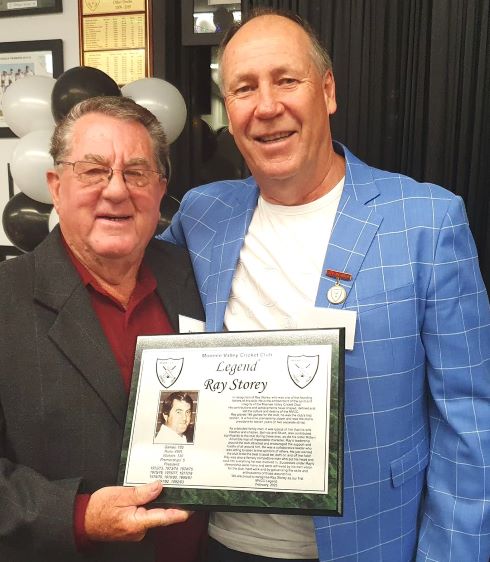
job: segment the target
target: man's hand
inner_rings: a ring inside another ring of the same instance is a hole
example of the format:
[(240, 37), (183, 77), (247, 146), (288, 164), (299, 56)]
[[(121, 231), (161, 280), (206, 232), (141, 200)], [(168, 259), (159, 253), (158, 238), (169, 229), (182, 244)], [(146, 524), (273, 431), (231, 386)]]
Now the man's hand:
[(93, 541), (141, 541), (149, 528), (168, 525), (186, 521), (190, 515), (187, 511), (176, 509), (146, 509), (141, 506), (155, 499), (161, 492), (163, 487), (159, 481), (133, 488), (127, 487), (110, 487), (102, 488), (92, 494), (87, 506), (85, 517), (85, 531), (89, 539)]

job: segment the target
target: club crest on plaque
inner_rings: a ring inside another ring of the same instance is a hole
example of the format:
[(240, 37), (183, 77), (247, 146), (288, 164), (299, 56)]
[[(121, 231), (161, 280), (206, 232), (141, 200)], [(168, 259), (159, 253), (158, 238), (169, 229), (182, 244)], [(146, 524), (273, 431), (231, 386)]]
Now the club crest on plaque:
[(85, 4), (87, 8), (91, 11), (95, 11), (99, 6), (100, 2), (100, 0), (85, 0)]
[(319, 356), (308, 356), (303, 355), (299, 356), (288, 356), (287, 359), (288, 372), (293, 382), (300, 388), (305, 388), (314, 378), (318, 369), (319, 360)]
[(156, 359), (156, 371), (158, 379), (164, 388), (170, 388), (177, 380), (181, 373), (183, 365), (184, 359), (182, 358), (177, 359), (169, 358), (163, 359)]

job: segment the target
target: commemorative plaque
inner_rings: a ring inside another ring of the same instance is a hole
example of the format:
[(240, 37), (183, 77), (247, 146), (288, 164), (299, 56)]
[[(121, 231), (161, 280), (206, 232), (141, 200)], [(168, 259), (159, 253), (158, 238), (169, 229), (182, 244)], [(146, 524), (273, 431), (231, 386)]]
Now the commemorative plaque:
[(344, 328), (326, 329), (186, 334), (138, 337), (119, 476), (120, 484), (130, 487), (161, 479), (165, 488), (155, 503), (165, 506), (228, 511), (342, 515), (343, 463)]

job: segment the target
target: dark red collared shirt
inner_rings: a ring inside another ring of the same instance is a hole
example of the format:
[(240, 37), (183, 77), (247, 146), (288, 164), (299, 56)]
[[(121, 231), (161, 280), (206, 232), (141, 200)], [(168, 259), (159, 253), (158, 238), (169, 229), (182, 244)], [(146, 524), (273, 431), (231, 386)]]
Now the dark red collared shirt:
[(67, 248), (71, 259), (89, 293), (91, 303), (106, 336), (110, 347), (119, 366), (126, 390), (129, 394), (137, 335), (157, 335), (174, 333), (162, 303), (156, 291), (156, 281), (150, 269), (143, 262), (139, 271), (135, 288), (126, 307), (121, 304), (104, 290), (93, 275), (78, 261), (69, 248)]

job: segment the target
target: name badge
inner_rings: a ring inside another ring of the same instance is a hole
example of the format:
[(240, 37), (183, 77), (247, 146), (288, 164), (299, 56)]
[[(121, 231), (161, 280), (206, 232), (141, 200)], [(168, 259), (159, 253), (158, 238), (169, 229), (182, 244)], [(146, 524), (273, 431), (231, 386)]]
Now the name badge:
[(307, 309), (301, 313), (299, 317), (295, 318), (296, 328), (300, 329), (317, 328), (334, 328), (345, 327), (345, 349), (350, 350), (354, 349), (355, 330), (356, 324), (357, 312), (349, 310), (340, 310), (329, 308), (312, 307)]
[(179, 333), (200, 333), (205, 331), (205, 322), (192, 318), (183, 315), (179, 315)]

